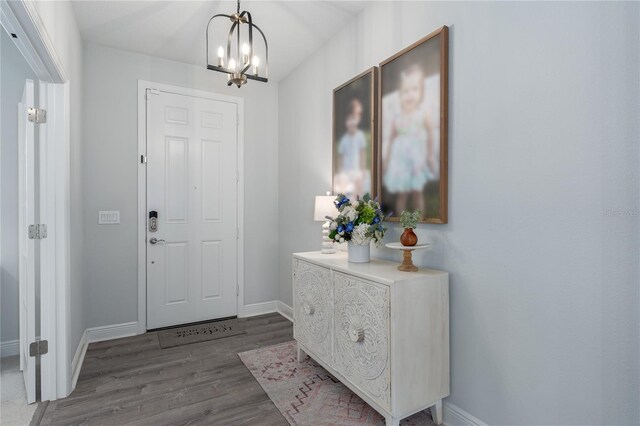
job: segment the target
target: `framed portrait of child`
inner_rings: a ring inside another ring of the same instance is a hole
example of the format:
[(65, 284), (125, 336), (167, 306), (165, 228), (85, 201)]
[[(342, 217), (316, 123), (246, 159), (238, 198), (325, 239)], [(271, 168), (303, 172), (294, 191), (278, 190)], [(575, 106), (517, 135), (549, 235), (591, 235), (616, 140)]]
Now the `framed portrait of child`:
[(377, 144), (377, 170), (376, 189), (383, 211), (393, 213), (389, 220), (397, 221), (403, 210), (422, 210), (421, 222), (442, 224), (447, 223), (448, 204), (447, 191), (447, 167), (448, 51), (448, 27), (444, 26), (384, 61), (380, 64), (378, 117), (379, 133)]
[(333, 90), (333, 138), (332, 147), (333, 171), (332, 188), (335, 195), (341, 193), (351, 198), (374, 192), (374, 167), (375, 161), (374, 150), (376, 141), (377, 125), (375, 118), (377, 107), (377, 66), (369, 69)]

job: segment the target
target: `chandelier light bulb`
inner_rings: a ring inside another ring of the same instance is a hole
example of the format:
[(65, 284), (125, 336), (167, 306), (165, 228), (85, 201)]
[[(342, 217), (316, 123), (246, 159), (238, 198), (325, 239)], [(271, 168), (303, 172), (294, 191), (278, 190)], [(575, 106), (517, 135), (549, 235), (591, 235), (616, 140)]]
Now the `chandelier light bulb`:
[(217, 51), (218, 57), (218, 66), (223, 67), (224, 65), (224, 50), (222, 46), (220, 46)]
[(242, 64), (245, 65), (249, 62), (249, 58), (250, 48), (248, 44), (247, 43), (243, 43), (241, 48), (242, 52)]
[(229, 69), (235, 71), (236, 67), (236, 62), (234, 58), (230, 58), (229, 61)]
[(253, 74), (257, 76), (258, 74), (258, 68), (260, 61), (258, 57), (257, 56), (253, 56), (252, 60), (253, 70)]

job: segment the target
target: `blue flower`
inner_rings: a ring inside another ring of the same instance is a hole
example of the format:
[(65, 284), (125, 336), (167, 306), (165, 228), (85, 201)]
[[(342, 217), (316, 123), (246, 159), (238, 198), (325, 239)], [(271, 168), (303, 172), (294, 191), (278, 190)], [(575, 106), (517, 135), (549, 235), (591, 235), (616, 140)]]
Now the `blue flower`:
[(337, 229), (337, 232), (340, 233), (344, 231), (344, 226), (341, 224), (340, 224)]
[(340, 209), (343, 205), (349, 202), (349, 199), (345, 196), (341, 194), (340, 194), (337, 199), (334, 203), (336, 207), (336, 208)]
[(354, 228), (354, 226), (352, 222), (349, 222), (346, 226), (346, 231), (348, 232), (352, 232)]
[(375, 216), (373, 220), (373, 223), (376, 224), (380, 222), (380, 218), (379, 216)]

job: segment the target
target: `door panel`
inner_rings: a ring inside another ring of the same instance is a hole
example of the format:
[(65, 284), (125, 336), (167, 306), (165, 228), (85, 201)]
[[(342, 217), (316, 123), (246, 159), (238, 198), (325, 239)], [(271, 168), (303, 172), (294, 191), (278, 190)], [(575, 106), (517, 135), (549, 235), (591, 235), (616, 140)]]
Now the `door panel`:
[(166, 154), (165, 181), (167, 185), (165, 197), (166, 201), (166, 223), (187, 223), (188, 209), (188, 174), (189, 170), (188, 159), (188, 141), (183, 138), (178, 138), (172, 137), (166, 139)]
[(189, 260), (187, 242), (178, 242), (174, 243), (167, 243), (165, 247), (165, 255), (162, 260), (165, 260), (166, 270), (165, 284), (166, 292), (166, 304), (187, 303), (189, 299), (188, 276), (188, 272)]
[(222, 293), (223, 261), (223, 250), (222, 241), (204, 241), (202, 244), (202, 275), (208, 279), (202, 280), (202, 299), (209, 299), (222, 297)]
[(370, 396), (384, 408), (390, 409), (391, 394), (390, 381), (390, 287), (335, 272), (334, 277), (334, 292), (335, 296), (334, 313), (334, 362), (337, 370)]
[[(156, 94), (147, 93), (147, 211), (158, 211), (158, 231), (147, 233), (147, 325), (148, 329), (237, 315), (237, 310), (237, 181), (237, 104), (163, 92)], [(159, 240), (157, 244), (151, 244), (151, 237)]]
[(202, 145), (201, 166), (203, 172), (202, 186), (203, 192), (202, 215), (203, 221), (210, 222), (220, 222), (222, 219), (221, 213), (222, 207), (222, 185), (223, 178), (221, 174), (223, 170), (222, 164), (223, 154), (223, 144), (219, 141), (214, 141), (204, 140)]
[(332, 308), (332, 279), (330, 270), (313, 264), (297, 260), (294, 267), (294, 337), (324, 361), (331, 363), (332, 359), (331, 348), (333, 315)]
[(33, 80), (26, 80), (22, 100), (18, 107), (18, 135), (19, 157), (18, 172), (19, 198), (19, 268), (20, 332), (20, 367), (23, 371), (28, 403), (33, 403), (36, 399), (36, 372), (35, 357), (29, 356), (29, 344), (36, 341), (35, 266), (35, 239), (29, 239), (28, 232), (29, 225), (36, 223), (35, 216), (35, 169), (34, 124), (27, 119), (27, 108), (35, 105), (34, 100), (34, 84)]

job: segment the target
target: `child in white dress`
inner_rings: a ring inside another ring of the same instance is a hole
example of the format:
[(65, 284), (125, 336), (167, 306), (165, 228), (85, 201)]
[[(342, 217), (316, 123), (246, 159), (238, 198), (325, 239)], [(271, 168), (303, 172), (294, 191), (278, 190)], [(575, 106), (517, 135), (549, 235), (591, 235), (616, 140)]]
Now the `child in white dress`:
[(387, 191), (396, 194), (396, 211), (398, 215), (406, 209), (409, 196), (411, 196), (412, 208), (425, 211), (423, 191), (425, 184), (430, 180), (435, 179), (436, 165), (433, 146), (433, 127), (428, 116), (421, 108), (424, 97), (424, 74), (419, 66), (411, 66), (401, 74), (401, 82), (399, 92), (401, 113), (392, 120), (390, 136), (386, 149), (383, 166), (383, 181)]
[(366, 138), (364, 132), (359, 129), (362, 113), (362, 106), (359, 100), (353, 99), (350, 104), (350, 109), (346, 119), (346, 132), (341, 138), (338, 145), (338, 153), (340, 156), (340, 171), (349, 180), (352, 185), (351, 191), (347, 190), (346, 192), (352, 192), (355, 194), (362, 195), (364, 190), (364, 176), (366, 168), (365, 159)]

